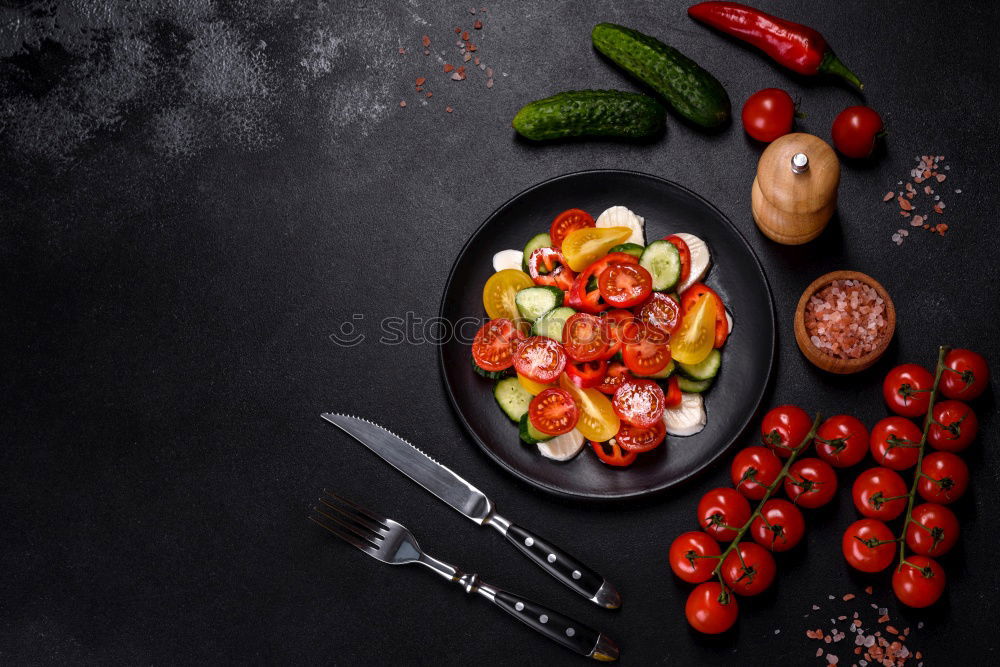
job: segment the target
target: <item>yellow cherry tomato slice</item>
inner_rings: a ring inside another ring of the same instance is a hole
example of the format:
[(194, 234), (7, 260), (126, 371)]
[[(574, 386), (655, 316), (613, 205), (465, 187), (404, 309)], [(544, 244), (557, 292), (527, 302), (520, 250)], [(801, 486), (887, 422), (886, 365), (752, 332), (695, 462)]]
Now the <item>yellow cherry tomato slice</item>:
[(506, 318), (516, 322), (520, 319), (515, 300), (516, 293), (520, 290), (535, 285), (530, 276), (522, 271), (514, 269), (506, 269), (495, 273), (486, 281), (483, 291), (483, 302), (487, 315), (491, 318)]
[(670, 339), (671, 356), (678, 362), (686, 364), (698, 364), (706, 358), (714, 347), (716, 315), (716, 301), (707, 294), (700, 297), (694, 307), (684, 314), (679, 329)]
[(621, 423), (619, 418), (614, 411), (612, 404), (607, 396), (595, 389), (591, 388), (584, 389), (577, 386), (564, 372), (559, 379), (559, 386), (570, 393), (578, 407), (580, 414), (576, 427), (586, 439), (596, 442), (603, 442), (609, 440), (618, 433)]
[(603, 228), (589, 227), (572, 231), (564, 239), (561, 246), (563, 255), (570, 269), (576, 272), (580, 272), (608, 253), (611, 248), (623, 242), (631, 236), (631, 229), (624, 227), (609, 227)]
[(543, 384), (530, 379), (523, 375), (517, 374), (517, 378), (521, 386), (529, 393), (533, 396), (538, 395), (542, 391), (548, 388), (555, 386), (555, 383), (549, 384)]

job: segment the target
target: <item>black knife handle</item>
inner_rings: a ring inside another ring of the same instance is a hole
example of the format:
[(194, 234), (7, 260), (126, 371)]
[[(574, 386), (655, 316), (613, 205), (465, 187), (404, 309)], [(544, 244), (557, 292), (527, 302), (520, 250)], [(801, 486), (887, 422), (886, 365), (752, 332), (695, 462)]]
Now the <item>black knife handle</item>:
[(617, 590), (599, 574), (568, 554), (537, 535), (515, 524), (510, 524), (505, 533), (507, 539), (541, 568), (572, 589), (600, 606), (611, 609), (615, 609), (621, 606), (621, 598)]

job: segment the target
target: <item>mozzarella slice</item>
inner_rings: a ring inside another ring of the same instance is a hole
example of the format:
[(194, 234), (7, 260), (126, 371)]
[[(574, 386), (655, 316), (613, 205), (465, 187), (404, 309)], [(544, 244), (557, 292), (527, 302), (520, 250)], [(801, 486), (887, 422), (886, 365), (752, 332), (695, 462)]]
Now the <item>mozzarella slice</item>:
[(707, 273), (710, 265), (710, 254), (707, 246), (704, 241), (698, 237), (688, 233), (681, 232), (674, 234), (685, 242), (689, 249), (691, 257), (691, 266), (688, 279), (679, 285), (677, 292), (682, 293), (693, 284), (702, 280)]
[(600, 215), (596, 221), (596, 227), (600, 228), (613, 227), (627, 227), (632, 230), (630, 237), (623, 242), (634, 243), (643, 246), (645, 245), (644, 226), (644, 218), (636, 214), (626, 207), (622, 206), (614, 206), (607, 209)]
[(696, 393), (684, 393), (680, 404), (675, 407), (665, 409), (663, 418), (668, 434), (679, 436), (691, 436), (701, 431), (707, 423), (707, 417), (702, 396)]
[(727, 309), (726, 314), (728, 329), (729, 334), (731, 334), (733, 330), (734, 321), (732, 316)]
[(519, 250), (508, 249), (497, 252), (493, 257), (493, 269), (497, 272), (507, 269), (511, 269), (522, 270), (523, 255), (523, 251)]
[(581, 432), (574, 428), (569, 432), (546, 441), (537, 443), (538, 450), (544, 457), (559, 461), (566, 461), (576, 456), (584, 446), (585, 438)]

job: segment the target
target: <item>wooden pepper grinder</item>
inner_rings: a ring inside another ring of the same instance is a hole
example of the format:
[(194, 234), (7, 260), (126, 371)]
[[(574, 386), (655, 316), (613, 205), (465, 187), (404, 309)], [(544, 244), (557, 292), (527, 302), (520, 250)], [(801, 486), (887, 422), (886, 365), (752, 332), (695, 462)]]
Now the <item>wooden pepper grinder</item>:
[(772, 142), (762, 154), (752, 188), (752, 213), (758, 228), (771, 239), (781, 244), (794, 245), (807, 243), (820, 235), (834, 212), (840, 175), (839, 162), (834, 150), (825, 142), (814, 135), (803, 133), (790, 133)]

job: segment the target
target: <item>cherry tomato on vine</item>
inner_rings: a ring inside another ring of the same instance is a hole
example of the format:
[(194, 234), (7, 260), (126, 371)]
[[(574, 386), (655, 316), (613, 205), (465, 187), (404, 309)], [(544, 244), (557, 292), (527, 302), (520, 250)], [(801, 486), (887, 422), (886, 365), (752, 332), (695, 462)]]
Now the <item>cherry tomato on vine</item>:
[(590, 441), (591, 446), (599, 459), (606, 464), (615, 467), (626, 467), (632, 464), (638, 456), (638, 452), (633, 452), (627, 451), (618, 445), (616, 440), (614, 438), (605, 442), (600, 442)]
[(978, 432), (978, 420), (975, 414), (969, 406), (957, 400), (947, 400), (935, 404), (933, 411), (933, 421), (928, 431), (927, 443), (933, 448), (941, 451), (958, 452), (967, 448)]
[(883, 397), (890, 410), (898, 415), (905, 417), (916, 417), (924, 415), (928, 410), (931, 390), (934, 382), (934, 376), (924, 368), (916, 364), (903, 364), (891, 370), (886, 376), (883, 383)]
[(892, 520), (901, 515), (907, 506), (908, 487), (902, 477), (896, 472), (888, 468), (876, 467), (864, 471), (856, 479), (852, 488), (852, 498), (858, 512), (867, 517), (888, 521)]
[(981, 395), (989, 383), (989, 370), (985, 359), (980, 355), (970, 350), (964, 349), (954, 349), (946, 354), (944, 360), (945, 369), (942, 374), (939, 389), (947, 398), (965, 400), (971, 400)]
[(724, 559), (721, 571), (724, 581), (731, 590), (739, 595), (750, 596), (756, 595), (764, 591), (773, 583), (776, 573), (776, 566), (774, 558), (768, 550), (753, 542), (741, 542), (737, 547), (739, 554), (734, 550)]
[(916, 464), (919, 454), (919, 449), (922, 432), (912, 421), (902, 417), (887, 417), (876, 423), (871, 432), (871, 451), (873, 459), (880, 465), (899, 471), (908, 469)]
[(622, 422), (615, 439), (624, 450), (631, 452), (640, 453), (653, 450), (663, 442), (666, 434), (666, 426), (661, 418), (648, 427), (638, 427)]
[(735, 538), (738, 531), (749, 519), (751, 515), (751, 508), (745, 497), (733, 489), (721, 487), (708, 491), (701, 499), (698, 504), (697, 513), (699, 525), (710, 535), (720, 541), (730, 541)]
[(905, 605), (916, 608), (923, 608), (934, 604), (943, 594), (946, 584), (946, 577), (943, 568), (934, 560), (928, 557), (920, 555), (911, 555), (894, 571), (892, 579), (893, 590), (897, 598)]
[(761, 427), (762, 443), (772, 448), (781, 458), (787, 458), (791, 455), (792, 451), (800, 446), (812, 427), (812, 420), (806, 412), (797, 406), (789, 405), (784, 405), (773, 408), (765, 415)]
[(622, 421), (636, 427), (643, 428), (649, 428), (662, 421), (665, 407), (665, 396), (661, 387), (655, 381), (637, 378), (625, 383), (617, 389), (612, 400), (614, 411)]
[(517, 345), (513, 355), (513, 364), (517, 373), (535, 382), (543, 384), (549, 384), (555, 381), (562, 373), (566, 364), (566, 352), (560, 343), (550, 338), (541, 336), (533, 336), (522, 341)]
[(685, 605), (685, 614), (690, 625), (696, 630), (705, 634), (718, 634), (726, 631), (734, 624), (738, 616), (738, 607), (735, 597), (725, 589), (717, 582), (706, 582), (698, 585), (690, 594)]
[(832, 466), (839, 468), (851, 467), (863, 460), (868, 451), (869, 443), (869, 431), (861, 421), (851, 415), (835, 415), (825, 420), (818, 428), (814, 444), (817, 455)]
[(782, 499), (770, 498), (763, 506), (759, 515), (752, 521), (749, 531), (754, 541), (774, 552), (781, 552), (789, 550), (798, 544), (804, 535), (805, 529), (805, 523), (801, 512), (794, 504)]
[(550, 229), (550, 236), (553, 247), (557, 249), (561, 247), (562, 242), (571, 231), (588, 227), (595, 227), (595, 222), (592, 216), (588, 213), (580, 209), (569, 209), (557, 215), (551, 224)]
[(905, 539), (908, 547), (917, 554), (938, 557), (950, 551), (957, 541), (960, 531), (959, 522), (954, 512), (942, 505), (934, 503), (925, 503), (914, 507), (911, 513), (911, 521), (907, 526)]
[(782, 461), (771, 449), (761, 446), (751, 446), (742, 450), (735, 456), (731, 465), (731, 479), (734, 486), (737, 490), (749, 499), (758, 500), (763, 498), (769, 486), (775, 482), (783, 467)]
[(835, 496), (837, 488), (837, 477), (835, 472), (829, 464), (817, 458), (805, 458), (795, 462), (790, 468), (788, 474), (784, 479), (784, 489), (787, 496), (794, 504), (811, 509), (819, 507), (829, 502)]
[(871, 573), (882, 571), (891, 564), (897, 551), (897, 543), (894, 535), (885, 523), (879, 520), (867, 518), (856, 521), (847, 528), (842, 539), (842, 553), (850, 566), (860, 571)]
[(708, 580), (712, 575), (721, 554), (719, 543), (706, 533), (699, 531), (689, 531), (678, 536), (671, 544), (669, 551), (669, 561), (671, 569), (678, 578), (690, 583), (700, 583)]
[(832, 137), (834, 145), (844, 156), (852, 158), (867, 158), (873, 153), (876, 140), (885, 133), (883, 121), (876, 111), (866, 106), (852, 106), (845, 109), (837, 115), (832, 126)]
[(959, 499), (965, 492), (968, 486), (969, 472), (967, 465), (961, 458), (951, 452), (935, 452), (925, 456), (921, 465), (921, 477), (917, 484), (917, 491), (924, 500), (944, 505), (949, 504)]
[(776, 88), (766, 88), (756, 92), (749, 97), (742, 108), (742, 122), (745, 132), (756, 140), (764, 142), (771, 142), (780, 137), (791, 132), (795, 120), (796, 107), (792, 98), (786, 91)]

